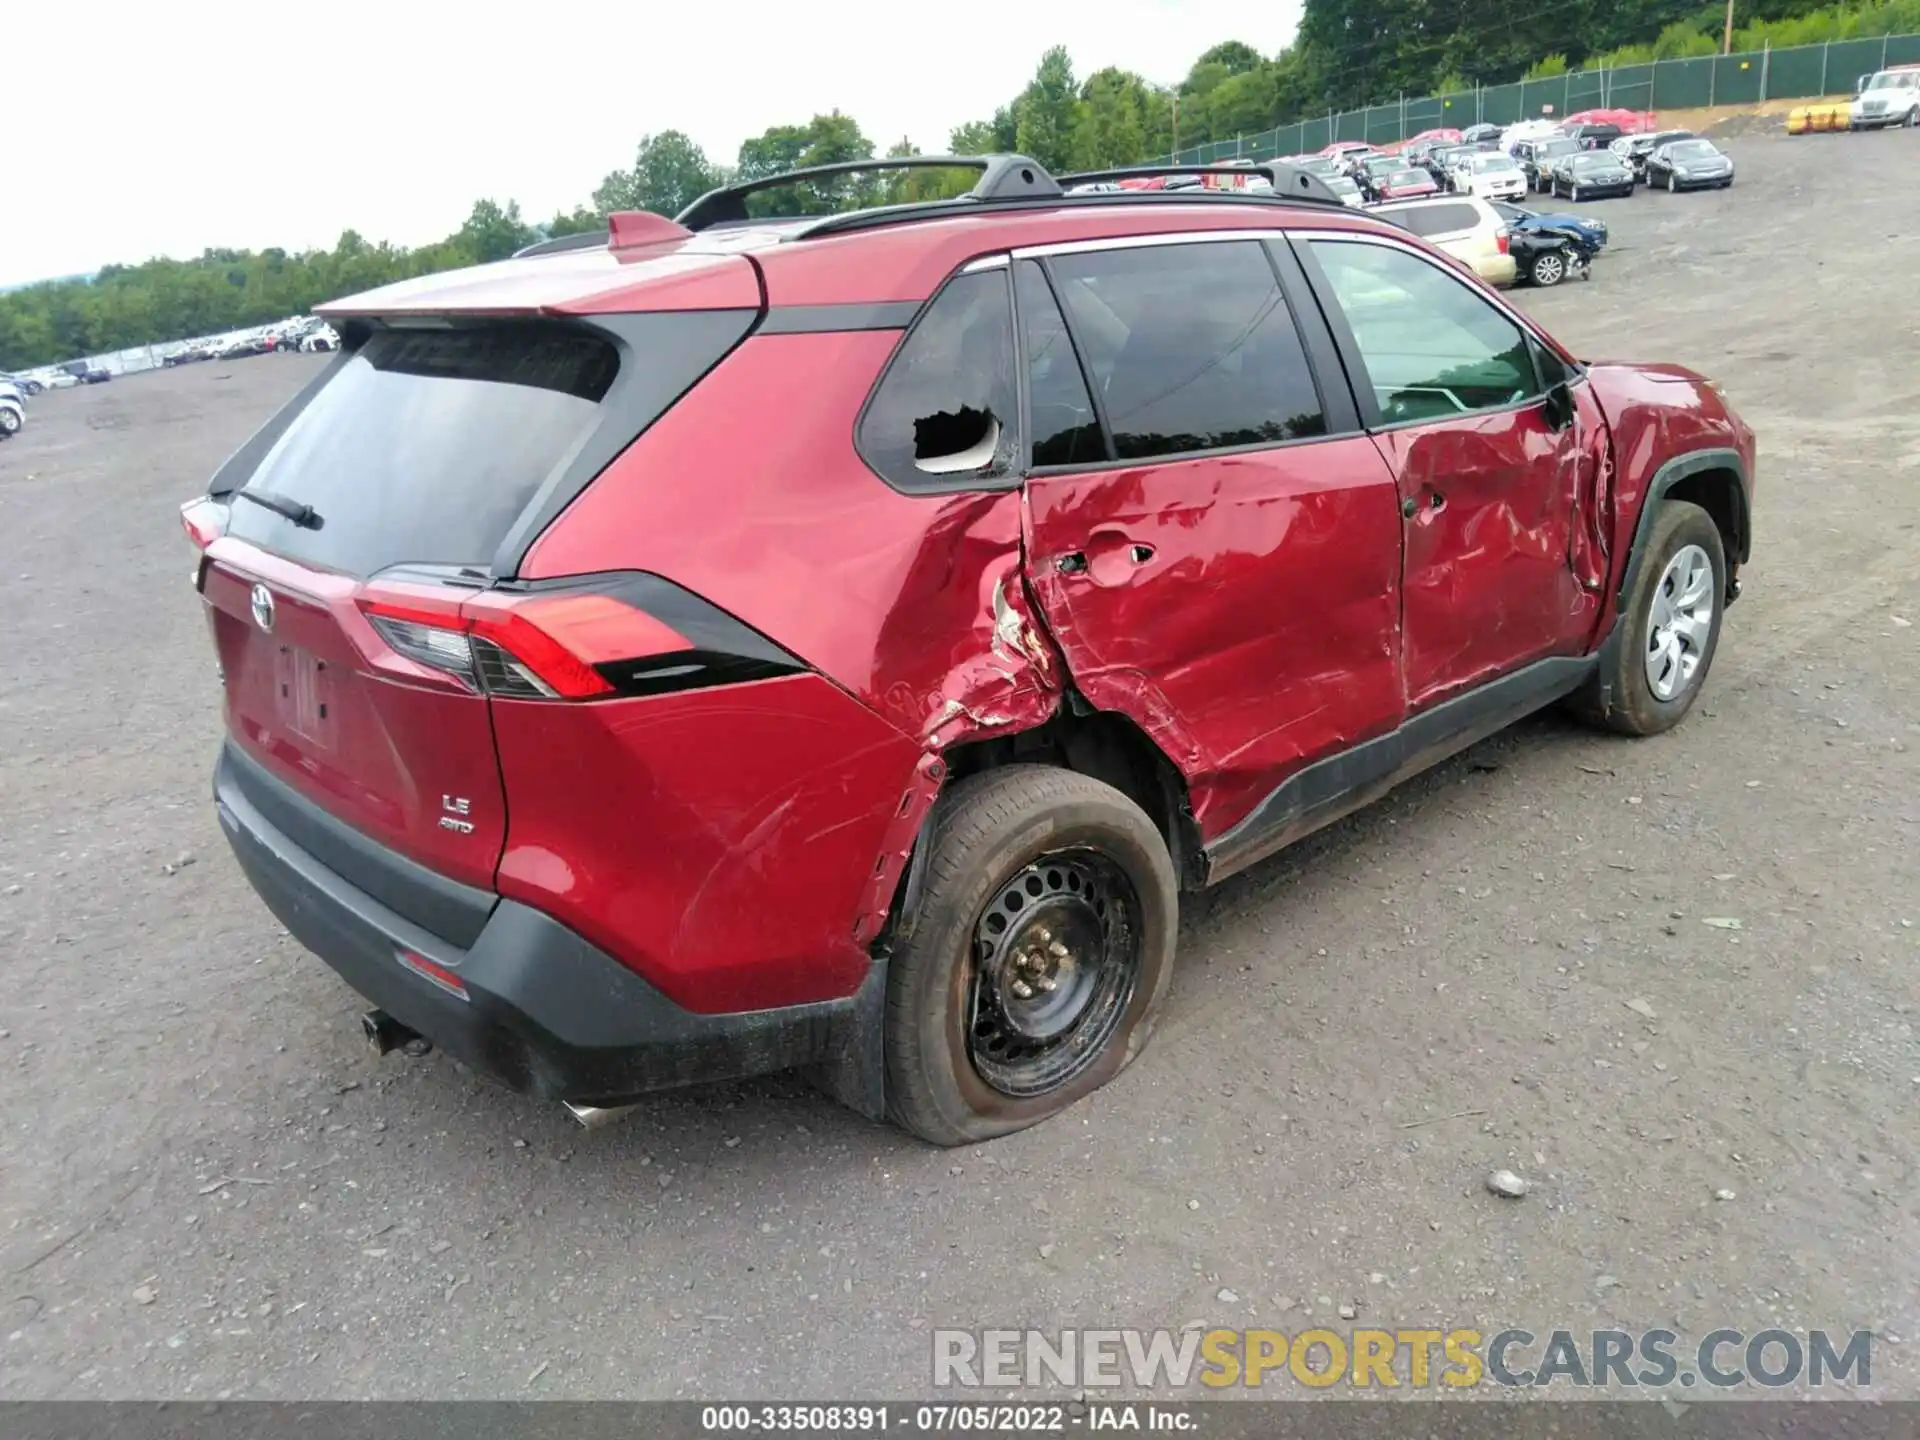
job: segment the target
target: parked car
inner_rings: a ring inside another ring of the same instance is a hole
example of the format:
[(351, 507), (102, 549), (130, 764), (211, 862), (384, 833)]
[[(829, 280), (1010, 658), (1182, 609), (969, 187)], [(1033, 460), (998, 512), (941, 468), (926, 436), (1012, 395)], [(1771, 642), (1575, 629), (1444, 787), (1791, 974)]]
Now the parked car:
[(45, 387), (38, 378), (28, 375), (10, 374), (0, 373), (0, 385), (10, 385), (17, 389), (23, 399), (41, 394)]
[(1606, 223), (1583, 214), (1544, 213), (1504, 202), (1494, 202), (1493, 207), (1514, 234), (1529, 229), (1554, 229), (1570, 231), (1580, 237), (1589, 248), (1596, 252), (1604, 248), (1610, 236)]
[(1367, 199), (1357, 183), (1350, 177), (1343, 174), (1324, 176), (1324, 182), (1328, 187), (1345, 205), (1359, 207), (1367, 204)]
[(1543, 117), (1519, 121), (1504, 128), (1500, 134), (1499, 147), (1510, 153), (1523, 141), (1535, 141), (1567, 138), (1559, 123), (1552, 119)]
[(1620, 125), (1609, 122), (1589, 122), (1562, 125), (1562, 132), (1575, 141), (1584, 150), (1606, 149), (1625, 133)]
[(1380, 182), (1388, 175), (1404, 171), (1409, 168), (1404, 161), (1395, 156), (1376, 154), (1364, 157), (1356, 162), (1353, 177), (1367, 197), (1372, 200), (1381, 199)]
[(1459, 155), (1476, 152), (1477, 147), (1455, 144), (1441, 144), (1432, 147), (1417, 163), (1431, 174), (1443, 191), (1450, 188), (1449, 172), (1453, 162)]
[(1376, 147), (1366, 142), (1352, 141), (1334, 141), (1316, 153), (1321, 157), (1331, 159), (1343, 166), (1347, 165), (1356, 157), (1377, 153)]
[(1511, 231), (1509, 242), (1510, 252), (1514, 258), (1519, 279), (1541, 287), (1555, 286), (1570, 278), (1590, 279), (1594, 250), (1573, 232), (1542, 227)]
[(1544, 192), (1549, 189), (1551, 167), (1558, 159), (1581, 152), (1578, 143), (1566, 136), (1556, 135), (1537, 139), (1521, 140), (1511, 152), (1524, 173), (1529, 192)]
[(1633, 194), (1636, 184), (1634, 173), (1629, 163), (1609, 150), (1584, 150), (1556, 159), (1549, 172), (1549, 191), (1556, 198), (1563, 194), (1572, 201)]
[(1439, 193), (1439, 187), (1428, 173), (1416, 167), (1402, 165), (1398, 168), (1376, 175), (1373, 183), (1374, 193), (1380, 201), (1401, 200), (1423, 198)]
[(1673, 142), (1653, 150), (1645, 166), (1649, 186), (1662, 185), (1671, 192), (1693, 188), (1729, 188), (1735, 179), (1733, 161), (1705, 138), (1695, 138)]
[[(431, 1043), (584, 1119), (669, 1085), (801, 1066), (850, 1103), (943, 1145), (977, 1141), (1035, 1124), (1107, 1082), (1143, 1050), (1171, 981), (1180, 896), (1245, 869), (1513, 718), (1565, 698), (1589, 720), (1637, 736), (1675, 727), (1701, 694), (1747, 554), (1754, 437), (1708, 381), (1676, 366), (1587, 363), (1413, 234), (1320, 196), (1069, 194), (1030, 158), (977, 157), (982, 179), (965, 198), (733, 227), (755, 181), (712, 192), (678, 217), (614, 214), (608, 244), (411, 280), (323, 307), (353, 351), (238, 452), (182, 512), (225, 695), (214, 810), (246, 877), (288, 930), (377, 1006), (363, 1023), (378, 1048)], [(1524, 507), (1525, 544), (1490, 543)]]
[(1490, 200), (1517, 200), (1525, 198), (1528, 190), (1526, 176), (1514, 158), (1499, 152), (1470, 152), (1456, 172), (1455, 191)]
[(322, 322), (301, 338), (298, 344), (299, 351), (310, 353), (338, 351), (339, 347), (339, 336), (330, 325)]
[(1481, 123), (1463, 128), (1461, 135), (1461, 141), (1466, 144), (1481, 147), (1498, 144), (1502, 133), (1502, 127), (1487, 123)]
[(1473, 196), (1450, 196), (1432, 199), (1392, 203), (1374, 207), (1373, 213), (1422, 238), (1491, 285), (1511, 286), (1517, 278), (1517, 265), (1510, 252), (1510, 232), (1489, 202)]
[(202, 362), (212, 357), (217, 342), (203, 339), (189, 342), (162, 358), (162, 368), (174, 368), (185, 365)]
[(10, 381), (0, 381), (0, 440), (11, 438), (24, 426), (26, 418), (25, 395), (21, 388)]
[(108, 382), (113, 378), (112, 373), (106, 369), (83, 361), (73, 361), (66, 364), (61, 368), (76, 382), (83, 385), (94, 385)]
[(249, 357), (266, 353), (269, 347), (263, 334), (256, 332), (250, 332), (222, 338), (216, 342), (209, 358), (220, 360)]
[(1920, 64), (1888, 68), (1862, 78), (1849, 108), (1849, 129), (1874, 129), (1897, 125), (1912, 127), (1920, 124)]
[(1647, 161), (1653, 151), (1663, 145), (1677, 141), (1697, 138), (1693, 131), (1682, 129), (1627, 136), (1610, 147), (1628, 161), (1640, 181), (1645, 182)]

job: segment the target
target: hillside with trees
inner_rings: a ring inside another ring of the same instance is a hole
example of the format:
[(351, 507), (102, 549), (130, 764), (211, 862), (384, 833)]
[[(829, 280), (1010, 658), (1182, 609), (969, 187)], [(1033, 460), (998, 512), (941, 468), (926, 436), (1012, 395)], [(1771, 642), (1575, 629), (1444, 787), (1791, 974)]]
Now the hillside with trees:
[[(1273, 56), (1233, 39), (1214, 45), (1173, 86), (1110, 67), (1080, 78), (1063, 46), (1046, 51), (1025, 89), (989, 114), (955, 127), (948, 140), (955, 154), (1018, 150), (1054, 169), (1110, 167), (1393, 97), (1458, 91), (1581, 66), (1630, 64), (1717, 52), (1724, 9), (1667, 0), (1497, 0), (1497, 14), (1463, 0), (1307, 0), (1296, 41)], [(348, 229), (331, 250), (207, 251), (195, 259), (108, 266), (90, 281), (47, 282), (0, 293), (0, 369), (11, 369), (265, 323), (308, 310), (327, 299), (442, 269), (500, 259), (536, 239), (603, 228), (606, 213), (632, 207), (671, 215), (716, 183), (838, 161), (918, 153), (904, 138), (880, 152), (853, 117), (837, 110), (802, 123), (776, 126), (744, 142), (730, 164), (715, 162), (687, 135), (671, 130), (641, 138), (632, 167), (613, 172), (577, 207), (536, 224), (511, 201), (479, 200), (460, 229), (436, 244), (412, 248), (375, 243)], [(1920, 31), (1920, 0), (1818, 8), (1802, 0), (1741, 0), (1735, 51)], [(965, 188), (966, 177), (936, 170), (800, 185), (754, 197), (756, 213), (820, 213), (857, 204), (930, 198)]]

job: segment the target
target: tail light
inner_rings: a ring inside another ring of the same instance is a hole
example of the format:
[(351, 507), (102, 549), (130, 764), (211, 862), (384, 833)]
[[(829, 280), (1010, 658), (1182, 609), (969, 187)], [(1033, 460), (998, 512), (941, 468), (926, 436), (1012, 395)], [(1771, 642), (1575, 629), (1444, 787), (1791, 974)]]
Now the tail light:
[(224, 533), (229, 512), (228, 505), (209, 496), (203, 496), (182, 504), (180, 512), (181, 522), (187, 537), (197, 550), (203, 551)]
[(181, 506), (180, 517), (183, 530), (196, 552), (196, 562), (189, 579), (197, 592), (204, 582), (205, 554), (209, 546), (224, 534), (229, 513), (229, 505), (208, 495), (187, 502)]
[(392, 651), (417, 665), (454, 677), (473, 691), (503, 698), (577, 702), (767, 679), (804, 668), (796, 658), (741, 622), (658, 576), (623, 575), (535, 588), (491, 590), (432, 599), (412, 588), (390, 595), (374, 584), (358, 602), (370, 625)]
[(1499, 227), (1496, 232), (1495, 238), (1498, 251), (1502, 256), (1510, 253), (1510, 230), (1506, 227)]

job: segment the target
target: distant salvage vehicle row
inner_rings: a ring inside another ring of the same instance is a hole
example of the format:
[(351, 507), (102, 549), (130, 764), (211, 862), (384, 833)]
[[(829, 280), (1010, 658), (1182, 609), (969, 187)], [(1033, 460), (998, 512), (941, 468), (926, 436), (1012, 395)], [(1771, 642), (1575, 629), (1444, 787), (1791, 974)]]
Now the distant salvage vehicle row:
[(1755, 438), (1709, 381), (1676, 365), (1585, 362), (1415, 234), (1344, 205), (1304, 169), (1263, 167), (1268, 190), (1065, 191), (1135, 178), (1121, 171), (1054, 178), (1027, 157), (861, 162), (804, 176), (948, 164), (978, 176), (964, 197), (834, 216), (752, 219), (747, 202), (790, 176), (713, 191), (678, 217), (615, 214), (606, 237), (570, 237), (493, 266), (411, 281), (323, 306), (344, 350), (182, 510), (224, 687), (226, 735), (212, 785), (218, 818), (247, 877), (287, 928), (374, 1004), (366, 1028), (381, 1048), (420, 1037), (587, 1120), (669, 1085), (800, 1067), (854, 1106), (943, 1145), (977, 1141), (1041, 1121), (1110, 1080), (1145, 1047), (1171, 979), (1180, 896), (1240, 872), (1476, 739), (1554, 701), (1627, 735), (1669, 730), (1699, 696), (1749, 552)]

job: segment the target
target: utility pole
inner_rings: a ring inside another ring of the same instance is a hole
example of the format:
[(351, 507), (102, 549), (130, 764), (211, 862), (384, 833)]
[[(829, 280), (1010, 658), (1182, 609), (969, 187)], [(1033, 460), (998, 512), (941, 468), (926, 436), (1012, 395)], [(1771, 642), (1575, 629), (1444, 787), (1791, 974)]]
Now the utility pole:
[(1172, 92), (1171, 100), (1172, 112), (1172, 134), (1173, 150), (1172, 163), (1177, 165), (1179, 161), (1178, 116), (1178, 93), (1177, 89)]
[(1723, 38), (1723, 55), (1731, 54), (1731, 42), (1733, 30), (1735, 0), (1727, 0)]

